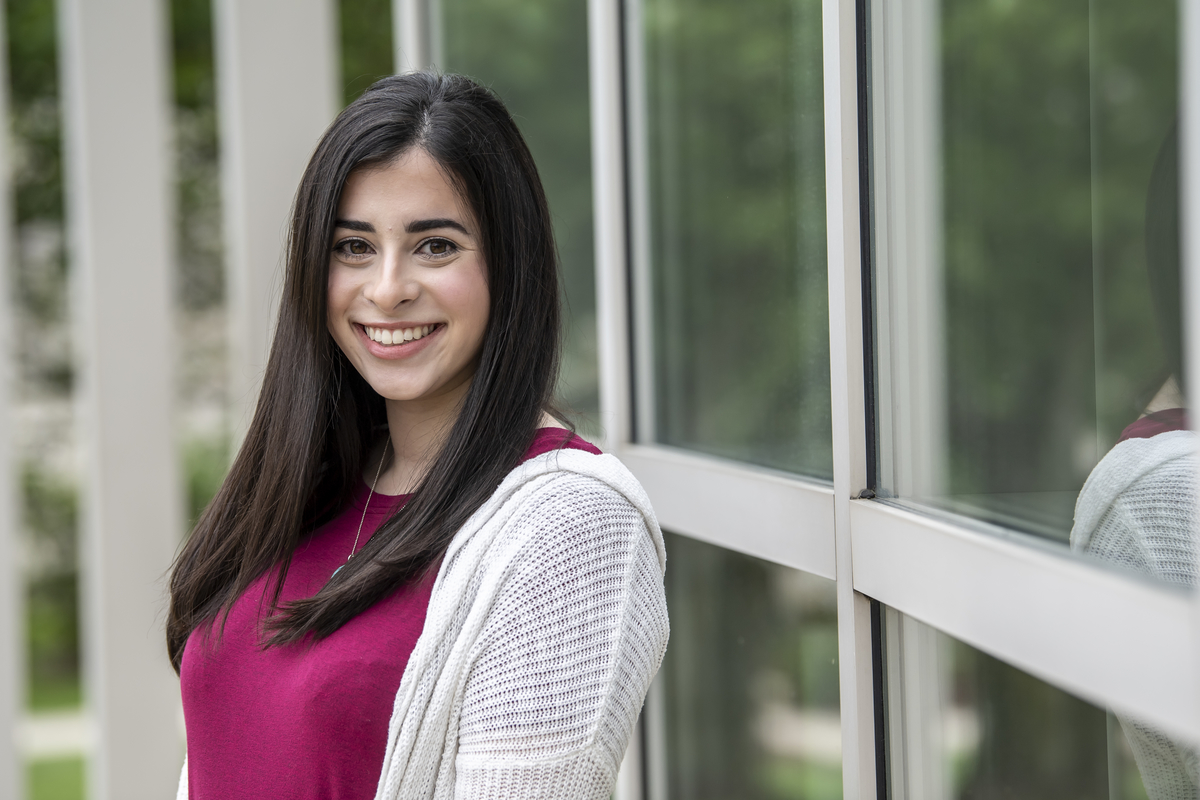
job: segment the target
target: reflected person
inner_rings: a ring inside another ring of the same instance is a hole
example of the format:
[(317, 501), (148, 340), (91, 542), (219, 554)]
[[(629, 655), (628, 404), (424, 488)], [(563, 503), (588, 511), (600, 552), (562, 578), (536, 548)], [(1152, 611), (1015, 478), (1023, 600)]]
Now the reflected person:
[[(1195, 556), (1197, 436), (1189, 430), (1181, 356), (1178, 157), (1177, 131), (1173, 129), (1161, 148), (1152, 173), (1147, 197), (1145, 230), (1148, 275), (1154, 303), (1156, 321), (1171, 372), (1141, 414), (1124, 429), (1117, 442), (1091, 472), (1077, 500), (1070, 540), (1071, 548), (1166, 582), (1192, 587), (1198, 582)], [(1197, 800), (1200, 796), (1200, 762), (1195, 751), (1152, 726), (1124, 715), (1117, 715), (1132, 750), (1150, 800)]]

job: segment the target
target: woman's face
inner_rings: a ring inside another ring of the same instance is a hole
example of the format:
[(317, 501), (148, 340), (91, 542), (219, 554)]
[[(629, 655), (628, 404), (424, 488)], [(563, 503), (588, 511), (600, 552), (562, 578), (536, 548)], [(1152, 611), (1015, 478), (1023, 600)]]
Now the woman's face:
[(354, 171), (345, 183), (335, 225), (328, 280), (328, 328), (335, 341), (366, 381), (386, 400), (433, 409), (455, 406), (466, 391), (477, 365), (489, 314), (489, 294), (477, 220), (435, 162), (421, 149), (412, 149), (384, 167)]

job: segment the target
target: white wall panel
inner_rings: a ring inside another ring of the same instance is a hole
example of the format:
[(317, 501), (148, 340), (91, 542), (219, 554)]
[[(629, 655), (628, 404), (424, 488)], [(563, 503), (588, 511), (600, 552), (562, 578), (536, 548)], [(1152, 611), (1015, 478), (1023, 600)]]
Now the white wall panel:
[(172, 793), (183, 752), (176, 729), (177, 683), (166, 658), (162, 629), (166, 606), (163, 581), (182, 525), (172, 419), (171, 284), (173, 209), (169, 164), (168, 68), (164, 5), (156, 0), (62, 1), (60, 11), (67, 197), (80, 428), (84, 457), (80, 474), (83, 491), (81, 582), (85, 698), (98, 729), (98, 745), (89, 764), (89, 796), (92, 800), (162, 798)]
[(337, 28), (333, 0), (218, 0), (214, 3), (220, 132), (221, 176), (226, 261), (226, 288), (231, 368), (230, 397), (235, 438), (239, 441), (250, 421), (264, 370), (282, 286), (284, 247), (291, 204), (303, 170), (319, 138), (338, 108)]

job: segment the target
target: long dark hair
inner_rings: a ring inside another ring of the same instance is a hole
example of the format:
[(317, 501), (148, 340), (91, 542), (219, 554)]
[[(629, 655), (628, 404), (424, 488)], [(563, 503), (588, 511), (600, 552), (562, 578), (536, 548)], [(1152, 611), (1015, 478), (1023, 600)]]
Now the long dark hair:
[[(297, 189), (289, 234), (286, 276), (277, 327), (253, 421), (227, 477), (178, 556), (170, 580), (171, 605), (167, 625), (168, 653), (177, 672), (189, 633), (225, 613), (254, 580), (276, 565), (268, 644), (286, 644), (311, 635), (325, 637), (401, 585), (425, 572), (445, 551), (456, 531), (485, 501), (525, 452), (551, 399), (559, 365), (560, 329), (558, 264), (546, 200), (531, 154), (506, 109), (492, 93), (462, 76), (418, 73), (381, 79), (341, 113), (321, 139)], [(333, 230), (343, 185), (353, 170), (386, 164), (416, 147), (436, 160), (478, 219), (490, 293), (490, 314), (476, 373), (443, 448), (410, 501), (372, 536), (360, 553), (313, 597), (278, 608), (279, 595), (297, 542), (344, 508), (358, 485), (367, 451), (383, 437), (386, 424), (384, 400), (363, 380), (332, 339), (326, 327), (326, 289)]]

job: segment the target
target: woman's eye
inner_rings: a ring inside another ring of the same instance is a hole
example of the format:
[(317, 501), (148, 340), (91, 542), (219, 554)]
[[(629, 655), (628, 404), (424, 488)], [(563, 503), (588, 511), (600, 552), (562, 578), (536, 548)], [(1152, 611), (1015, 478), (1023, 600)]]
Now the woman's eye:
[(348, 239), (338, 243), (334, 251), (343, 256), (348, 256), (354, 258), (369, 255), (372, 251), (370, 244), (364, 240), (360, 239)]
[(423, 243), (420, 248), (426, 255), (439, 258), (451, 255), (457, 250), (456, 246), (450, 241), (443, 239), (431, 239)]

